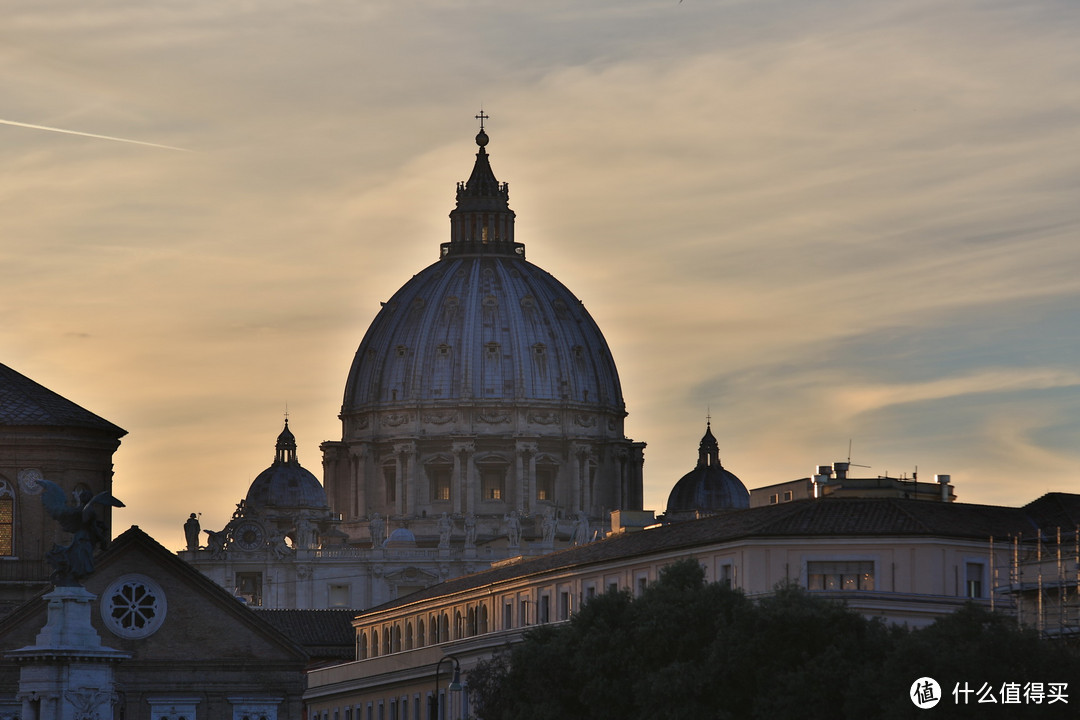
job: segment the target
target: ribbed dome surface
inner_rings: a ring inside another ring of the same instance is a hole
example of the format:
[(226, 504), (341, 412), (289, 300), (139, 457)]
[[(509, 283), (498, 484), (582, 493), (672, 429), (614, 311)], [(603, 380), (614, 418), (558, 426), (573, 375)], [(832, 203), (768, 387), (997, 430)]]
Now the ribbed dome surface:
[(741, 509), (749, 507), (749, 492), (737, 476), (723, 468), (719, 460), (718, 445), (708, 426), (699, 446), (699, 460), (695, 469), (683, 476), (675, 485), (669, 495), (666, 511), (669, 515), (673, 514), (697, 512), (708, 513), (725, 509)]
[(619, 411), (624, 407), (615, 363), (600, 330), (577, 298), (549, 273), (517, 256), (449, 255), (412, 277), (385, 305), (371, 325), (358, 350), (347, 383), (343, 409), (346, 413), (374, 405), (453, 402), (469, 400), (570, 402)]
[(286, 420), (284, 429), (278, 437), (274, 463), (256, 477), (250, 486), (245, 501), (246, 507), (251, 510), (261, 510), (271, 508), (301, 508), (324, 509), (328, 506), (327, 496), (322, 485), (316, 477), (299, 464), (296, 454), (296, 442)]

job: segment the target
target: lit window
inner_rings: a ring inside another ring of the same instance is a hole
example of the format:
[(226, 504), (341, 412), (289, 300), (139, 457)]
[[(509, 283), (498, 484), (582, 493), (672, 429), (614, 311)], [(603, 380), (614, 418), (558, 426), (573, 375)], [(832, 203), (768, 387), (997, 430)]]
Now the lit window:
[(14, 493), (11, 487), (4, 481), (0, 481), (0, 556), (9, 556), (14, 555)]
[(490, 465), (480, 467), (481, 489), (483, 500), (496, 501), (505, 500), (505, 468), (502, 466), (495, 466)]
[(554, 494), (556, 471), (556, 466), (544, 464), (546, 465), (537, 465), (535, 473), (537, 500), (542, 501), (554, 501)]
[(840, 591), (871, 591), (875, 589), (873, 561), (813, 561), (807, 563), (808, 583), (808, 589), (813, 590)]
[(451, 480), (452, 468), (447, 465), (434, 465), (426, 467), (429, 478), (431, 487), (431, 497), (432, 501), (441, 501), (443, 502), (451, 500)]

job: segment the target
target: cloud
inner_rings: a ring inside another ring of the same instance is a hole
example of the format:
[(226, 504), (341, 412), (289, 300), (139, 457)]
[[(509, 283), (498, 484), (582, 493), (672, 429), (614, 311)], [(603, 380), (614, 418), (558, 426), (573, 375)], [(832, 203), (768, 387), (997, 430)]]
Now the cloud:
[[(161, 5), (115, 0), (90, 12), (67, 0), (26, 1), (8, 6), (0, 36), (6, 118), (200, 150), (189, 155), (14, 128), (0, 131), (0, 252), (7, 274), (2, 360), (131, 431), (117, 455), (117, 483), (132, 519), (170, 544), (187, 512), (202, 511), (206, 528), (221, 525), (269, 456), (285, 401), (293, 411), (304, 464), (317, 470), (318, 443), (341, 434), (336, 415), (349, 362), (378, 305), (436, 256), (447, 232), (455, 182), (469, 176), (478, 106), (490, 112), (491, 163), (510, 193), (528, 255), (582, 298), (606, 334), (620, 368), (633, 438), (646, 441), (647, 505), (661, 509), (670, 485), (692, 467), (708, 407), (725, 464), (752, 486), (790, 479), (846, 454), (849, 437), (867, 465), (951, 470), (964, 498), (1024, 502), (1042, 487), (1068, 487), (1076, 459), (1067, 442), (1076, 415), (1075, 366), (1080, 164), (1078, 10), (1069, 3), (702, 2), (374, 2), (359, 4), (273, 1)], [(1045, 484), (1017, 487), (1012, 475), (1025, 463), (1040, 468)], [(170, 515), (177, 501), (199, 504)]]

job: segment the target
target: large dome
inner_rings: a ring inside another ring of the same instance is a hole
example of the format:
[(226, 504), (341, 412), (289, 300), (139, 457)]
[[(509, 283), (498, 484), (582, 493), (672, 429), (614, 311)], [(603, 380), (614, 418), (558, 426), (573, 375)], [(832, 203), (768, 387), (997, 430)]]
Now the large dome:
[(343, 407), (346, 414), (373, 406), (410, 404), (447, 405), (467, 400), (568, 404), (622, 411), (623, 401), (615, 364), (601, 332), (579, 300), (549, 273), (515, 255), (477, 255), (447, 256), (416, 275), (385, 304), (362, 341), (349, 375)]

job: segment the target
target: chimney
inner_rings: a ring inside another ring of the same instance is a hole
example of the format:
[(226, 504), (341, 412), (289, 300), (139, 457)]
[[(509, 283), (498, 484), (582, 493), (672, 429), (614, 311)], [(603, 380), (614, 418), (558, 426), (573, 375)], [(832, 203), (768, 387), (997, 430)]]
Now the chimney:
[(951, 476), (948, 474), (936, 474), (934, 477), (936, 483), (940, 484), (941, 496), (941, 502), (949, 502), (950, 496), (950, 486)]
[(847, 462), (835, 462), (833, 465), (837, 480), (842, 480), (846, 479), (850, 464)]
[(812, 485), (812, 497), (816, 499), (824, 496), (823, 486), (827, 484), (832, 475), (832, 467), (828, 465), (818, 465), (814, 474), (811, 479)]

